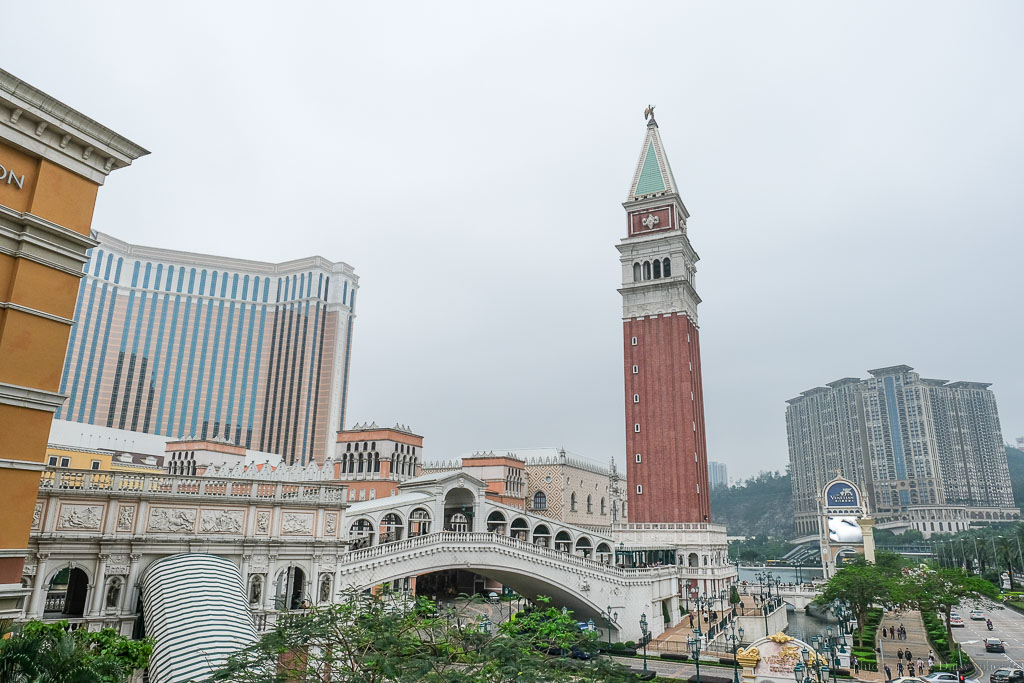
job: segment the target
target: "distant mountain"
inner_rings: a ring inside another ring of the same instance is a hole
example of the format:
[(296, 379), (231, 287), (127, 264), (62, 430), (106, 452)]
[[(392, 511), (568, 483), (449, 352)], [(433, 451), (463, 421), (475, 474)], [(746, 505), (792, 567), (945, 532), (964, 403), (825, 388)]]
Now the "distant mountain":
[(1024, 506), (1024, 451), (1006, 445), (1006, 452), (1013, 494), (1016, 506), (1019, 507)]
[(762, 472), (739, 485), (712, 489), (710, 499), (713, 523), (726, 524), (729, 536), (753, 536), (766, 535), (778, 538), (790, 538), (794, 532), (794, 508), (789, 474), (781, 474), (777, 472)]

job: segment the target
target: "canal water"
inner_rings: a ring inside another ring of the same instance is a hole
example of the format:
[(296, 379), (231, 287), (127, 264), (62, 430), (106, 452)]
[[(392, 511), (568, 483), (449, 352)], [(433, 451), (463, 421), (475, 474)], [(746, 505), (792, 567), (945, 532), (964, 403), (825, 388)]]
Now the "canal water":
[[(738, 569), (740, 582), (746, 581), (755, 587), (758, 583), (757, 574), (769, 572), (784, 584), (793, 583), (805, 583), (824, 578), (821, 567), (800, 567), (778, 566), (767, 567), (751, 566), (740, 566)], [(836, 627), (836, 620), (830, 621), (821, 617), (790, 608), (787, 612), (788, 624), (787, 633), (796, 638), (809, 642), (811, 637), (818, 635), (825, 635), (827, 626)]]
[(738, 569), (740, 582), (746, 581), (751, 584), (758, 583), (757, 574), (769, 572), (783, 583), (799, 583), (808, 582), (823, 578), (823, 573), (821, 567), (799, 567), (777, 566), (768, 567), (750, 566), (740, 566)]

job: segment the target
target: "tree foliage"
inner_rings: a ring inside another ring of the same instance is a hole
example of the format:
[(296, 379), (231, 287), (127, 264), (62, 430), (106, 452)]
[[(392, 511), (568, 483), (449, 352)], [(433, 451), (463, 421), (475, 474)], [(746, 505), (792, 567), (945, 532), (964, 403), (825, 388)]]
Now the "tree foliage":
[(931, 610), (940, 612), (944, 616), (948, 642), (953, 642), (949, 620), (952, 610), (966, 601), (975, 600), (983, 597), (994, 598), (998, 596), (999, 590), (995, 585), (981, 578), (970, 575), (958, 568), (935, 568), (922, 565), (915, 568), (905, 568), (893, 591), (894, 602), (923, 612)]
[[(710, 501), (713, 522), (727, 525), (730, 535), (763, 536), (781, 540), (789, 538), (794, 532), (794, 512), (790, 476), (776, 472), (761, 472), (739, 485), (713, 488), (710, 493)], [(755, 557), (750, 559), (768, 559)]]
[(67, 621), (46, 624), (37, 621), (26, 623), (21, 630), (0, 641), (0, 681), (7, 683), (123, 683), (130, 679), (134, 670), (147, 667), (153, 644), (149, 639), (133, 640), (119, 635), (112, 628), (90, 633), (83, 629), (69, 631)]
[(377, 596), (348, 590), (337, 604), (313, 609), (309, 613), (284, 620), (252, 646), (234, 655), (211, 680), (244, 683), (282, 683), (296, 680), (339, 683), (417, 682), (432, 683), (575, 681), (623, 681), (636, 679), (628, 670), (609, 659), (594, 657), (585, 661), (569, 657), (573, 649), (595, 655), (599, 644), (594, 633), (580, 631), (571, 612), (566, 613), (542, 603), (538, 609), (519, 614), (489, 632), (464, 609), (438, 611), (435, 603), (422, 597), (411, 603), (387, 594)]
[(862, 558), (857, 558), (837, 570), (815, 602), (821, 604), (827, 604), (837, 600), (848, 604), (861, 627), (856, 636), (858, 646), (862, 645), (863, 626), (868, 623), (868, 610), (875, 604), (891, 604), (897, 575), (891, 567), (868, 563)]

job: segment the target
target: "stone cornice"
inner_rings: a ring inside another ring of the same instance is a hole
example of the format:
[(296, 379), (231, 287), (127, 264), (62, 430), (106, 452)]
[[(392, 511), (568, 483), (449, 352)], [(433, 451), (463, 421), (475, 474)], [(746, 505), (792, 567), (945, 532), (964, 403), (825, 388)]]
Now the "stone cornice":
[(296, 273), (314, 268), (323, 270), (336, 275), (343, 275), (350, 279), (357, 288), (358, 278), (352, 266), (344, 262), (334, 262), (320, 256), (315, 256), (278, 263), (274, 263), (204, 254), (132, 244), (102, 232), (94, 232), (101, 248), (108, 249), (122, 256), (200, 267), (202, 266), (235, 270), (255, 275), (278, 276)]
[(134, 160), (150, 152), (92, 119), (0, 68), (0, 137), (20, 147), (100, 184), (108, 174), (117, 168), (126, 167)]
[(0, 404), (4, 404), (49, 412), (54, 412), (64, 403), (66, 396), (55, 392), (9, 384), (0, 382)]

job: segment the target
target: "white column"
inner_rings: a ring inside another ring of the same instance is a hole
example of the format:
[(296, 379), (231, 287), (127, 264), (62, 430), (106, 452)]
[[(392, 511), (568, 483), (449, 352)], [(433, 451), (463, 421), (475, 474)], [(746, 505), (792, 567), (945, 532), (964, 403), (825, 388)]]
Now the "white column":
[(90, 591), (85, 616), (97, 616), (101, 614), (104, 594), (105, 590), (105, 574), (107, 562), (109, 558), (109, 554), (99, 554), (99, 563)]
[(311, 575), (308, 585), (309, 605), (317, 605), (319, 601), (319, 581), (320, 565), (322, 561), (322, 555), (316, 554), (312, 555), (311, 570)]
[(120, 612), (130, 614), (135, 612), (136, 600), (136, 593), (139, 567), (138, 566), (141, 559), (141, 554), (129, 554), (130, 565), (129, 572), (124, 585)]
[(31, 618), (41, 618), (44, 608), (46, 595), (48, 590), (47, 571), (47, 562), (49, 555), (48, 553), (36, 553), (38, 558), (35, 577), (30, 602), (30, 608), (27, 616)]
[(276, 581), (277, 566), (276, 565), (276, 556), (271, 555), (268, 559), (268, 565), (267, 576), (264, 588), (264, 609), (270, 611), (275, 609)]

